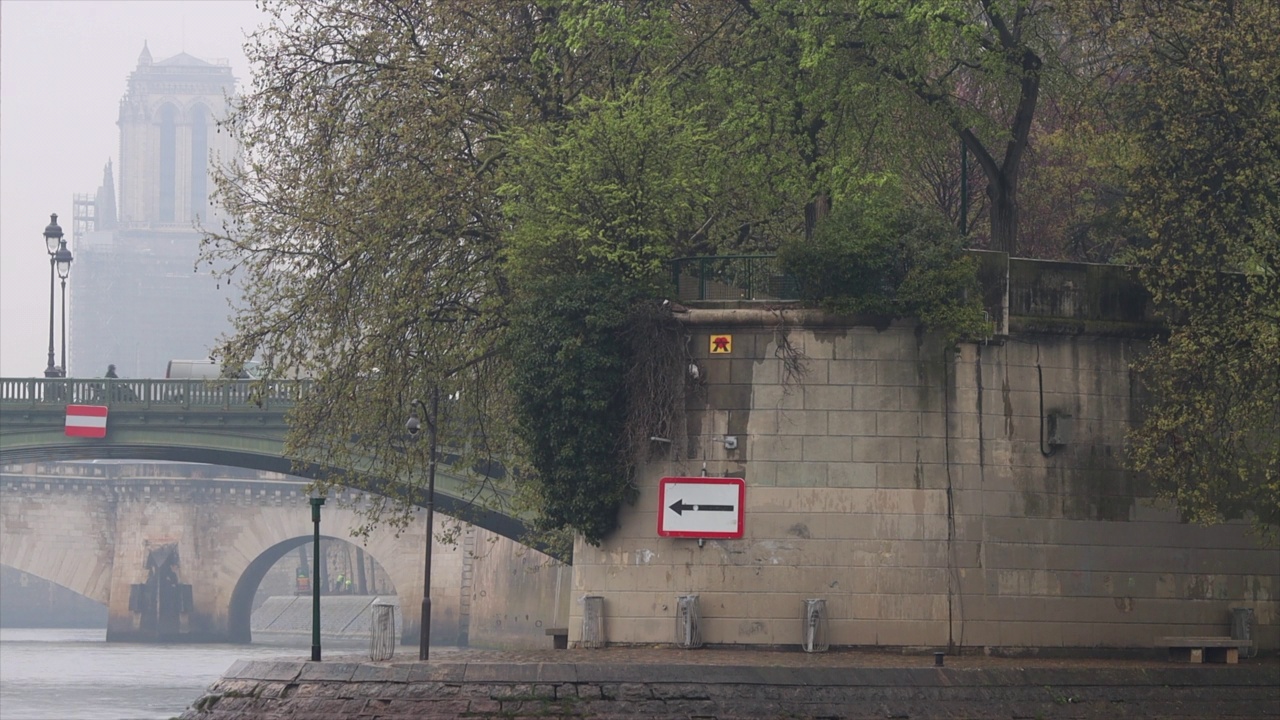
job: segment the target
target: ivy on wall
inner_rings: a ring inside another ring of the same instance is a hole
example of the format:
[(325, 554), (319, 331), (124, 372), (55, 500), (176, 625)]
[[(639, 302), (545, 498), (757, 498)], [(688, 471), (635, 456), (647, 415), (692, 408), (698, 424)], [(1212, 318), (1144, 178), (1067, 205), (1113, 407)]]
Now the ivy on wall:
[(605, 272), (550, 276), (534, 284), (513, 306), (507, 350), (514, 363), (511, 384), (520, 421), (517, 429), (539, 481), (543, 528), (573, 527), (594, 544), (615, 527), (617, 509), (631, 494), (631, 468), (618, 450), (628, 412), (625, 378), (631, 363), (630, 348), (624, 337), (629, 308), (635, 297)]

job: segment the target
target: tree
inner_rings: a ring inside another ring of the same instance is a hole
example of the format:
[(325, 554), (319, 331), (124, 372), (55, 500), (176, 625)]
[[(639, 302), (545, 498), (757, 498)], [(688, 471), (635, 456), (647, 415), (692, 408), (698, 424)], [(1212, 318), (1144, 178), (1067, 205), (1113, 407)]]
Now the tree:
[(844, 203), (820, 224), (812, 241), (785, 243), (777, 258), (783, 271), (797, 279), (802, 300), (837, 313), (865, 313), (889, 318), (918, 317), (927, 329), (944, 333), (949, 343), (964, 337), (980, 336), (987, 331), (973, 259), (964, 255), (958, 231), (943, 216), (900, 203), (900, 191), (883, 189), (860, 200)]
[[(859, 203), (873, 186), (892, 186), (905, 172), (894, 136), (913, 117), (929, 145), (949, 126), (974, 150), (1000, 203), (1001, 241), (1013, 248), (1019, 168), (1043, 73), (1040, 59), (1054, 13), (1040, 3), (1005, 0), (850, 0), (821, 4), (784, 0), (633, 1), (629, 0), (545, 0), (516, 4), (491, 0), (266, 0), (274, 21), (250, 39), (254, 84), (225, 126), (245, 147), (245, 163), (226, 169), (217, 188), (233, 222), (208, 236), (207, 254), (249, 291), (235, 330), (221, 350), (229, 364), (259, 358), (272, 377), (313, 377), (317, 389), (295, 409), (286, 451), (301, 463), (356, 469), (330, 481), (405, 492), (369, 514), (407, 520), (403, 504), (426, 461), (424, 448), (400, 436), (412, 402), (440, 392), (451, 418), (440, 441), (453, 452), (535, 459), (518, 474), (532, 485), (572, 477), (551, 461), (564, 456), (529, 428), (543, 420), (536, 392), (514, 392), (512, 381), (537, 377), (548, 356), (589, 338), (568, 332), (538, 347), (542, 308), (558, 287), (580, 301), (607, 276), (631, 305), (624, 311), (578, 307), (594, 344), (616, 335), (619, 316), (661, 335), (671, 330), (648, 313), (663, 264), (678, 254), (772, 250), (814, 228), (833, 203)], [(636, 353), (644, 338), (633, 334), (620, 360), (601, 364), (628, 386), (626, 436), (665, 417), (672, 389), (650, 381), (677, 356)], [(610, 522), (575, 516), (573, 492), (543, 484), (531, 496), (567, 505), (542, 508), (559, 523), (598, 538)], [(637, 447), (624, 439), (612, 459), (627, 464)], [(512, 359), (512, 347), (531, 348), (528, 366)], [(409, 479), (409, 486), (376, 486), (377, 478)]]
[[(465, 0), (330, 0), (318, 2), (269, 1), (273, 22), (251, 38), (248, 48), (255, 81), (223, 129), (236, 134), (246, 152), (243, 164), (225, 168), (216, 188), (233, 221), (207, 236), (208, 259), (230, 263), (228, 277), (248, 290), (232, 337), (220, 348), (230, 364), (260, 357), (270, 377), (312, 377), (316, 389), (295, 408), (285, 451), (299, 463), (350, 469), (325, 481), (381, 491), (368, 522), (405, 522), (426, 462), (424, 443), (406, 443), (401, 431), (413, 401), (440, 392), (452, 421), (441, 423), (443, 445), (458, 453), (493, 454), (512, 461), (520, 418), (508, 387), (514, 369), (504, 354), (516, 290), (504, 250), (525, 228), (548, 225), (547, 213), (531, 223), (528, 210), (507, 218), (503, 202), (550, 196), (556, 178), (538, 174), (530, 143), (558, 138), (576, 117), (605, 114), (592, 99), (616, 100), (642, 76), (668, 77), (694, 64), (698, 49), (724, 25), (714, 16), (663, 3), (600, 3), (572, 0), (519, 4)], [(612, 248), (593, 241), (579, 247), (606, 255), (631, 252), (658, 262), (666, 252), (637, 223), (648, 223), (652, 202), (622, 218), (605, 217), (606, 205), (580, 215), (596, 227), (613, 222)], [(622, 200), (634, 189), (621, 182), (612, 193), (582, 194), (581, 201)], [(601, 158), (561, 153), (551, 160), (587, 163)], [(514, 178), (533, 183), (517, 193), (499, 191)], [(516, 172), (513, 156), (530, 165)], [(568, 244), (557, 249), (575, 259)]]
[[(849, 84), (866, 84), (898, 91), (887, 96), (891, 102), (904, 91), (962, 140), (987, 178), (992, 248), (1012, 252), (1017, 250), (1018, 208), (1017, 202), (1020, 171), (1045, 73), (1046, 55), (1054, 51), (1053, 6), (1032, 0), (855, 0), (817, 5), (790, 0), (739, 0), (756, 17), (764, 18), (773, 13), (798, 19), (809, 48), (805, 63), (817, 65), (834, 61), (867, 71), (849, 75)], [(855, 89), (846, 85), (843, 96)]]
[[(255, 70), (252, 90), (242, 96), (224, 130), (236, 134), (244, 149), (244, 163), (225, 169), (216, 189), (234, 222), (208, 236), (207, 253), (232, 263), (231, 278), (245, 287), (247, 299), (236, 320), (236, 333), (221, 350), (233, 362), (259, 356), (273, 377), (301, 376), (316, 380), (315, 391), (294, 410), (286, 451), (300, 463), (355, 470), (330, 480), (354, 487), (371, 487), (375, 477), (419, 480), (426, 465), (424, 443), (405, 445), (401, 431), (413, 400), (426, 398), (439, 388), (453, 414), (487, 421), (441, 438), (445, 446), (468, 447), (480, 453), (505, 448), (503, 366), (495, 353), (503, 325), (504, 281), (498, 266), (501, 236), (497, 173), (504, 149), (497, 139), (511, 125), (558, 112), (558, 99), (573, 87), (532, 59), (549, 18), (536, 7), (440, 0), (427, 4), (374, 0), (291, 3), (278, 0), (266, 4), (275, 21), (252, 37), (247, 49)], [(373, 523), (385, 509), (403, 523), (411, 486), (379, 486), (392, 497), (370, 513)]]
[(1280, 7), (1266, 0), (1223, 2), (1168, 0), (1148, 3), (1134, 19), (1133, 31), (1143, 49), (1135, 73), (1130, 107), (1141, 159), (1132, 183), (1129, 213), (1145, 237), (1137, 252), (1143, 280), (1171, 323), (1169, 337), (1156, 343), (1138, 367), (1151, 397), (1143, 423), (1132, 433), (1131, 464), (1149, 478), (1157, 494), (1173, 500), (1188, 520), (1205, 523), (1251, 515), (1261, 528), (1280, 525), (1280, 306), (1280, 93)]

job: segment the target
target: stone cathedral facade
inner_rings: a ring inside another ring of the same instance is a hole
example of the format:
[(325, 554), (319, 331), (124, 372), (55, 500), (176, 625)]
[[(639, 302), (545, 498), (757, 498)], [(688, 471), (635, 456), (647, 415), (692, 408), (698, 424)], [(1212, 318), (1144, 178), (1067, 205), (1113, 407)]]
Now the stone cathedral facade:
[(76, 258), (69, 286), (71, 292), (69, 374), (82, 377), (102, 374), (110, 363), (125, 377), (163, 377), (168, 360), (205, 358), (220, 335), (230, 330), (231, 292), (211, 275), (207, 266), (197, 266), (202, 228), (218, 228), (222, 217), (211, 201), (214, 188), (212, 174), (219, 165), (236, 161), (238, 149), (228, 133), (218, 132), (217, 121), (226, 115), (236, 82), (228, 63), (210, 62), (182, 53), (156, 62), (145, 43), (120, 104), (118, 122), (120, 139), (115, 178), (109, 161), (102, 185), (90, 202), (77, 198), (72, 250)]

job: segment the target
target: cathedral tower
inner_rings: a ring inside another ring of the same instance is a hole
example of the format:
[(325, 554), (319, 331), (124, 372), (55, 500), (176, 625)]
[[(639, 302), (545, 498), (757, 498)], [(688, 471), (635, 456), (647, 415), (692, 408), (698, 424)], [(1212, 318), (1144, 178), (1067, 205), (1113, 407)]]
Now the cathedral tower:
[(155, 63), (145, 43), (136, 68), (129, 77), (127, 93), (121, 102), (118, 123), (120, 130), (119, 222), (122, 228), (192, 227), (196, 221), (209, 221), (210, 158), (229, 158), (233, 148), (227, 133), (216, 133), (215, 119), (225, 116), (235, 83), (229, 66), (212, 64), (184, 53)]
[(155, 62), (145, 43), (136, 68), (130, 75), (118, 116), (120, 139), (115, 183), (110, 162), (95, 196), (78, 197), (74, 241), (75, 267), (69, 283), (69, 372), (78, 377), (101, 375), (109, 364), (115, 364), (121, 377), (163, 378), (169, 359), (203, 359), (230, 328), (230, 302), (237, 296), (198, 262), (202, 228), (218, 229), (222, 213), (210, 203), (216, 164), (235, 161), (238, 149), (227, 132), (218, 133), (217, 120), (226, 116), (236, 83), (228, 64), (207, 62), (184, 53)]

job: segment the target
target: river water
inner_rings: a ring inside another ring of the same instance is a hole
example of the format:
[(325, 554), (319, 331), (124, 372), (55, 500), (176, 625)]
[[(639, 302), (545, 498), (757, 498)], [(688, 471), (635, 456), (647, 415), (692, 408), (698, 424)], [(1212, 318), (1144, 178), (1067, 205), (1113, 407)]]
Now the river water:
[(165, 645), (105, 643), (105, 629), (25, 629), (0, 628), (0, 720), (166, 720), (180, 714), (191, 704), (238, 659), (276, 657), (302, 660), (309, 657), (310, 645)]

